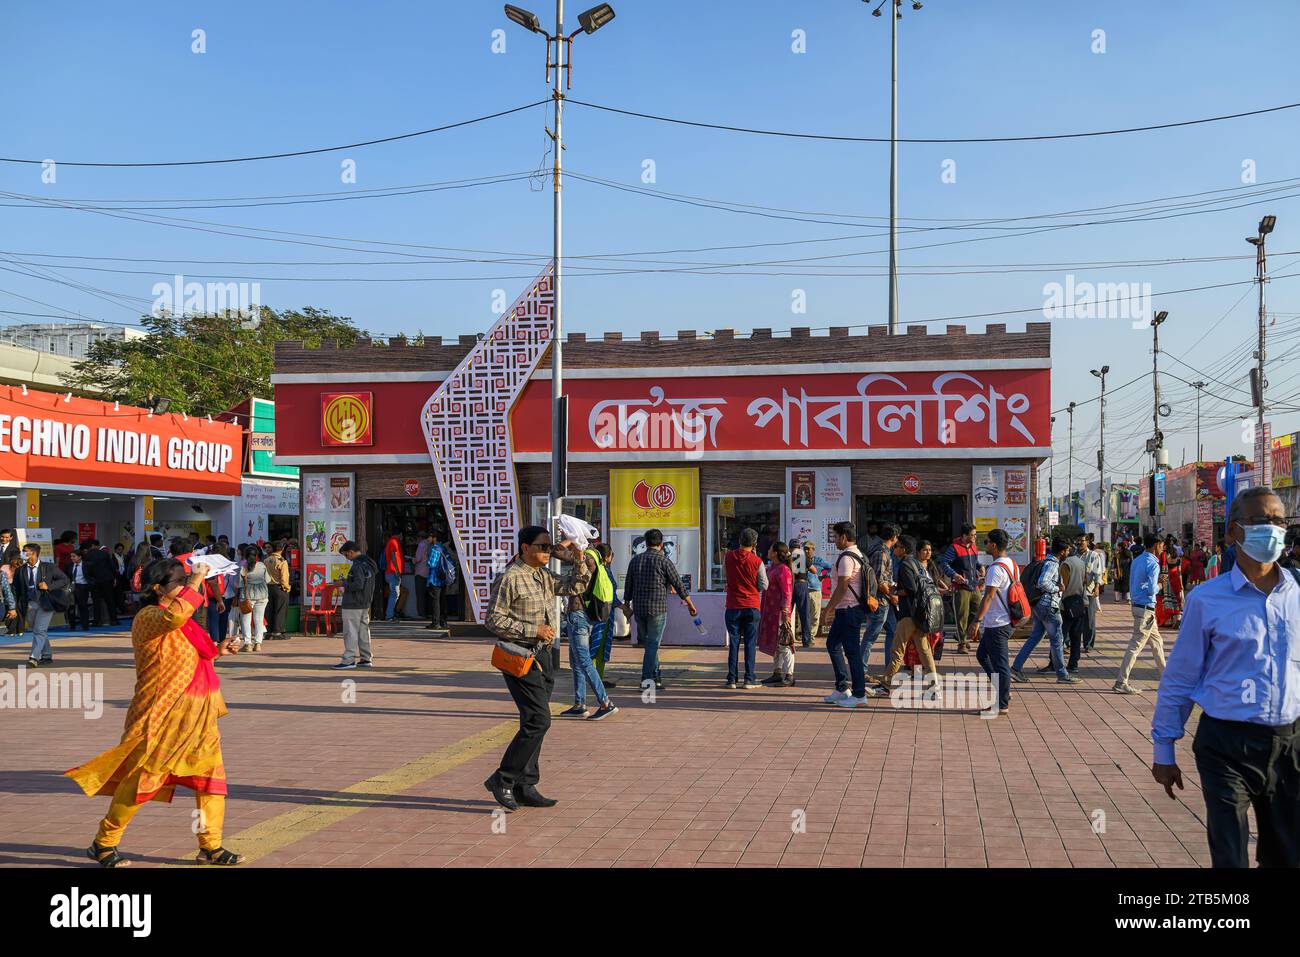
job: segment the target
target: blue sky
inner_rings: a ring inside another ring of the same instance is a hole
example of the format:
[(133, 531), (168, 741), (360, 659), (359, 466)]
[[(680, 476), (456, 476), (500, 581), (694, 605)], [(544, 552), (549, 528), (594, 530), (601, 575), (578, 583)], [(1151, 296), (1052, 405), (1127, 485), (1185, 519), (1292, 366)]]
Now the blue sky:
[[(0, 155), (69, 161), (186, 160), (316, 148), (442, 125), (544, 99), (541, 41), (505, 21), (499, 3), (320, 2), (310, 3), (11, 6), (0, 41), (0, 74), (7, 92)], [(263, 302), (276, 307), (313, 305), (349, 316), (377, 336), (406, 332), (458, 336), (487, 326), (496, 289), (511, 300), (550, 249), (550, 193), (539, 180), (339, 202), (108, 215), (7, 199), (2, 256), (40, 265), (44, 274), (116, 294), (108, 297), (11, 271), (0, 274), (0, 310), (71, 313), (124, 323), (148, 307), (154, 283), (176, 274), (260, 278)], [(1300, 100), (1294, 44), (1300, 12), (1293, 0), (1262, 0), (1239, 12), (1221, 3), (979, 3), (933, 0), (900, 21), (901, 135), (917, 137), (1007, 136), (1128, 127), (1251, 110)], [(741, 126), (871, 136), (888, 135), (888, 21), (857, 0), (804, 3), (621, 0), (614, 24), (576, 42), (573, 97), (621, 108)], [(586, 332), (850, 325), (885, 321), (884, 223), (813, 224), (684, 205), (570, 179), (566, 196), (566, 252), (575, 256), (784, 242), (790, 245), (631, 257), (689, 262), (769, 262), (859, 252), (817, 275), (570, 274), (565, 328)], [(1145, 134), (1037, 143), (902, 146), (900, 214), (936, 227), (1242, 188), (1242, 162), (1255, 162), (1256, 186), (1300, 176), (1300, 110)], [(902, 237), (901, 266), (923, 274), (902, 277), (901, 322), (1039, 306), (1049, 281), (1150, 282), (1153, 292), (1251, 279), (1252, 260), (1099, 268), (1058, 264), (1243, 256), (1261, 213), (1280, 217), (1271, 240), (1273, 272), (1300, 272), (1300, 207), (1284, 187), (1268, 203), (1162, 220), (1063, 229), (1027, 236), (945, 229)], [(769, 138), (672, 126), (571, 106), (566, 115), (566, 164), (576, 172), (639, 188), (645, 161), (654, 161), (655, 191), (858, 218), (887, 215), (887, 145)], [(56, 183), (42, 183), (40, 167), (0, 164), (0, 190), (53, 201), (277, 196), (435, 183), (535, 170), (546, 149), (542, 106), (479, 126), (382, 146), (260, 163), (144, 170), (59, 168)], [(1157, 298), (1170, 315), (1161, 346), (1202, 373), (1169, 361), (1162, 366), (1184, 380), (1211, 380), (1202, 402), (1207, 458), (1248, 451), (1238, 423), (1255, 312), (1249, 285)], [(1054, 407), (1097, 395), (1089, 369), (1108, 362), (1115, 387), (1150, 369), (1150, 334), (1121, 319), (1060, 319), (1054, 331)], [(1108, 461), (1136, 476), (1151, 423), (1149, 377), (1117, 393), (1108, 404)], [(1285, 355), (1300, 339), (1300, 278), (1269, 286), (1274, 396), (1300, 394), (1300, 368)], [(1195, 456), (1194, 390), (1164, 376), (1172, 464)], [(340, 237), (289, 244), (121, 218), (183, 217), (231, 226)], [(1076, 485), (1095, 475), (1096, 401), (1075, 412)], [(354, 264), (403, 258), (399, 252), (492, 259), (524, 253), (524, 263)], [(1057, 421), (1057, 490), (1064, 489), (1065, 415)], [(486, 254), (374, 246), (376, 241), (494, 251)], [(809, 272), (791, 262), (731, 272)], [(1300, 413), (1274, 415), (1279, 432), (1300, 428)], [(342, 160), (356, 160), (356, 185), (340, 181)], [(192, 30), (206, 30), (206, 53), (192, 53)], [(424, 277), (438, 282), (358, 282), (365, 278)], [(807, 313), (791, 313), (794, 290), (806, 292)], [(492, 30), (505, 29), (506, 52), (494, 54)], [(805, 31), (806, 53), (792, 52), (792, 31)], [(941, 181), (944, 161), (955, 162), (956, 182)], [(1095, 30), (1105, 30), (1105, 53), (1093, 53)], [(1022, 328), (1026, 315), (989, 319)]]

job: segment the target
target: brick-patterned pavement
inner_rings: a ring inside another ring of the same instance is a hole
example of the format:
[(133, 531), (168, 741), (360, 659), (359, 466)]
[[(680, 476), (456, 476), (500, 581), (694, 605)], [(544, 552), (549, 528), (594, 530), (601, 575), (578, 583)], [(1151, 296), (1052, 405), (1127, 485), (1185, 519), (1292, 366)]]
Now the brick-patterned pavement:
[[(431, 638), (419, 626), (379, 626), (375, 670), (334, 673), (338, 639), (298, 637), (217, 664), (231, 713), (220, 725), (231, 788), (224, 843), (259, 866), (920, 866), (1207, 866), (1202, 800), (1187, 738), (1179, 748), (1188, 790), (1171, 802), (1150, 778), (1149, 722), (1154, 702), (1154, 665), (1144, 652), (1133, 680), (1148, 693), (1130, 698), (1108, 693), (1131, 626), (1127, 606), (1103, 604), (1097, 653), (1083, 659), (1080, 686), (1063, 686), (1049, 674), (1013, 687), (1012, 714), (990, 720), (968, 712), (895, 709), (886, 699), (854, 712), (821, 703), (831, 678), (823, 641), (799, 655), (795, 688), (726, 691), (724, 651), (678, 648), (666, 652), (665, 689), (652, 704), (639, 699), (639, 650), (619, 642), (610, 670), (620, 713), (600, 723), (555, 719), (545, 745), (541, 790), (562, 802), (552, 810), (526, 809), (502, 818), (482, 786), (514, 730), (516, 713), (498, 674), (489, 668), (487, 640)], [(108, 799), (87, 799), (62, 772), (116, 743), (133, 683), (129, 639), (126, 635), (55, 640), (56, 671), (103, 671), (106, 705), (98, 721), (72, 711), (0, 711), (0, 865), (93, 865), (82, 855)], [(130, 825), (122, 849), (138, 865), (184, 864), (194, 856), (189, 792), (180, 791), (174, 805), (147, 805)], [(571, 703), (572, 677), (567, 667), (558, 675), (554, 711)], [(947, 654), (943, 672), (978, 670), (974, 656)], [(27, 646), (0, 646), (0, 664), (12, 674)], [(1046, 662), (1044, 642), (1027, 671)], [(878, 643), (871, 671), (881, 670)]]

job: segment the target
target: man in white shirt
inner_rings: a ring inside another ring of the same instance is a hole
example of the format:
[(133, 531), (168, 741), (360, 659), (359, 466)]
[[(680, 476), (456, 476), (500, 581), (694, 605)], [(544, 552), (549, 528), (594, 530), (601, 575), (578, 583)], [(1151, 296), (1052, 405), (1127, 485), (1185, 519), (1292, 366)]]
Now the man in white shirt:
[(1088, 533), (1085, 540), (1087, 549), (1082, 556), (1085, 562), (1086, 572), (1084, 593), (1086, 598), (1087, 624), (1083, 639), (1083, 647), (1090, 651), (1096, 643), (1096, 616), (1099, 609), (1101, 587), (1105, 580), (1107, 568), (1107, 560), (1105, 552), (1096, 545), (1093, 533)]
[(996, 685), (1000, 715), (1007, 715), (1009, 710), (1011, 683), (1009, 641), (1013, 628), (1009, 613), (1008, 592), (1012, 581), (1019, 573), (1013, 560), (1004, 556), (1010, 540), (1008, 534), (999, 527), (987, 533), (986, 552), (993, 560), (985, 575), (985, 590), (976, 615), (969, 625), (967, 638), (968, 642), (975, 641), (978, 632), (977, 660)]

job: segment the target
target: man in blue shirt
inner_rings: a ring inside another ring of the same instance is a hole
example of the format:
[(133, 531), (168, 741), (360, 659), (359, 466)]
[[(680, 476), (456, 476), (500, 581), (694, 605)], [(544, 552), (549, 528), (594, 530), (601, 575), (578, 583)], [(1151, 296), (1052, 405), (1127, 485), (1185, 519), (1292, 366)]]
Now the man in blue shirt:
[(1122, 662), (1112, 692), (1131, 695), (1142, 693), (1129, 684), (1129, 676), (1143, 647), (1150, 641), (1158, 672), (1163, 674), (1166, 664), (1163, 641), (1156, 619), (1155, 609), (1160, 590), (1160, 557), (1165, 547), (1164, 541), (1157, 535), (1150, 533), (1143, 535), (1144, 550), (1134, 558), (1130, 570), (1130, 597), (1133, 626), (1132, 636)]
[(1022, 672), (1028, 658), (1045, 633), (1050, 643), (1050, 661), (1059, 683), (1072, 684), (1080, 683), (1081, 679), (1069, 673), (1063, 656), (1062, 633), (1060, 561), (1068, 554), (1070, 546), (1066, 540), (1059, 537), (1053, 540), (1051, 550), (1046, 556), (1039, 572), (1037, 586), (1040, 596), (1032, 610), (1033, 624), (1031, 632), (1017, 656), (1010, 672), (1013, 681), (1028, 682), (1028, 677)]
[(1206, 820), (1212, 863), (1215, 867), (1248, 867), (1249, 838), (1248, 807), (1254, 807), (1258, 833), (1257, 862), (1260, 867), (1300, 867), (1300, 585), (1292, 573), (1278, 566), (1286, 529), (1285, 510), (1278, 496), (1268, 487), (1253, 487), (1233, 498), (1227, 540), (1236, 544), (1237, 562), (1232, 571), (1201, 584), (1188, 595), (1179, 636), (1162, 679), (1152, 723), (1154, 749), (1153, 776), (1173, 799), (1173, 787), (1183, 788), (1182, 773), (1176, 762), (1175, 747), (1195, 703), (1203, 709), (1192, 747), (1207, 809)]

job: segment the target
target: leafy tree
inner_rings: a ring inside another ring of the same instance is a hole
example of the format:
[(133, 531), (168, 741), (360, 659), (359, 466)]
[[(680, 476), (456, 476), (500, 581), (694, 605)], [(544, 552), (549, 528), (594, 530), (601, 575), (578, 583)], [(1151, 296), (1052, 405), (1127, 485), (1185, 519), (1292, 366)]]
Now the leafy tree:
[(223, 411), (253, 396), (270, 397), (275, 343), (280, 340), (300, 340), (315, 346), (323, 339), (337, 339), (341, 347), (352, 345), (361, 333), (350, 319), (311, 307), (280, 312), (261, 306), (259, 315), (251, 318), (232, 310), (218, 314), (173, 315), (165, 313), (142, 316), (145, 337), (126, 340), (107, 340), (96, 343), (63, 381), (68, 388), (99, 393), (133, 405), (146, 405), (152, 396), (171, 399), (170, 410), (199, 415)]

